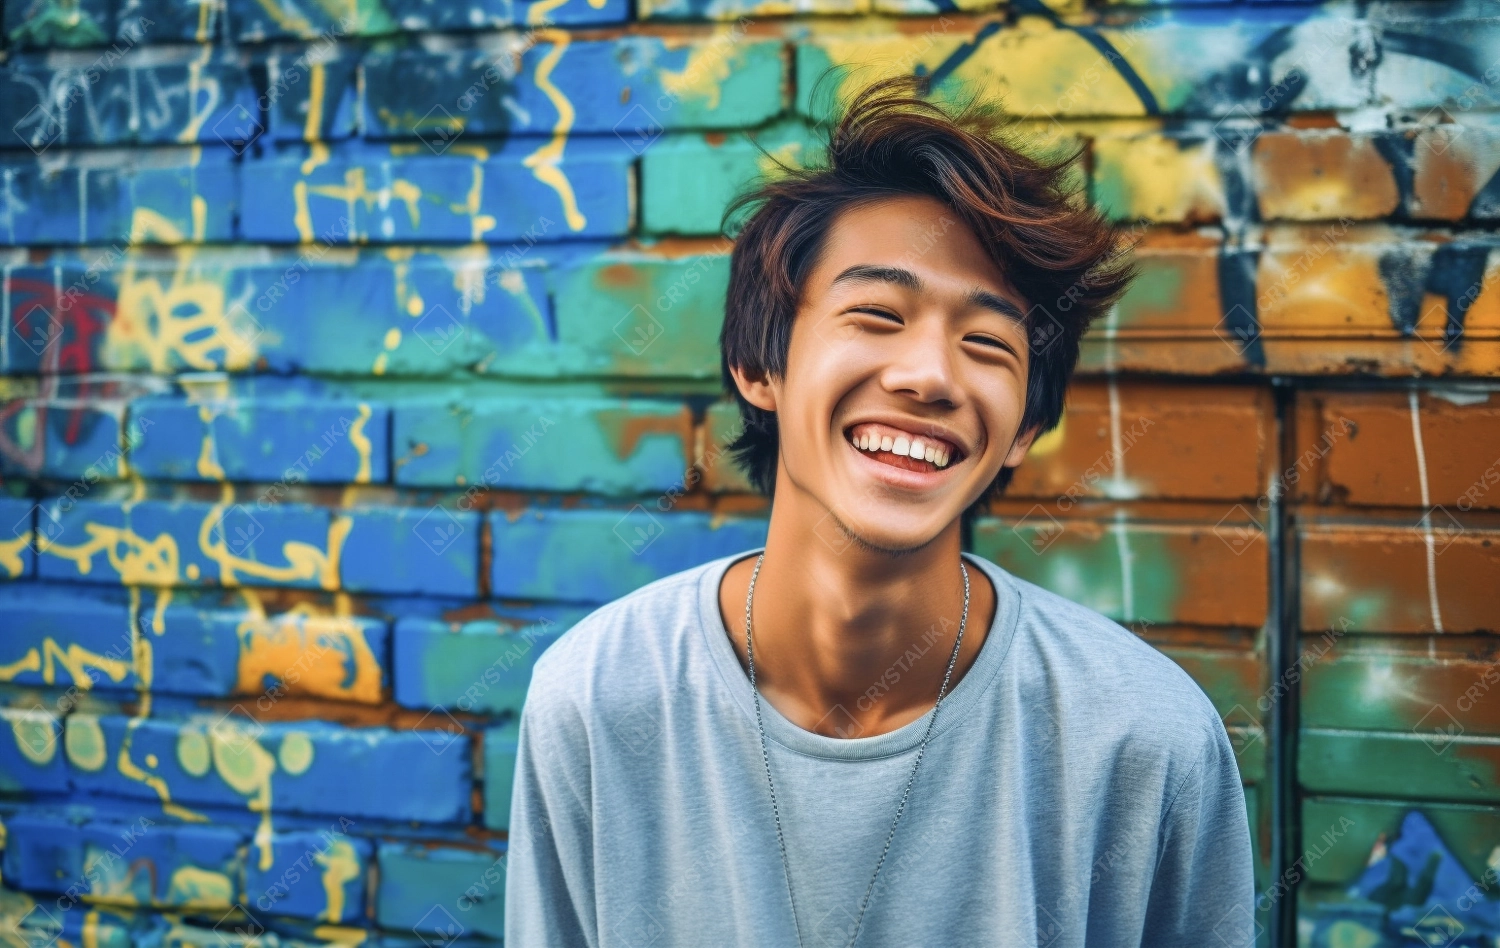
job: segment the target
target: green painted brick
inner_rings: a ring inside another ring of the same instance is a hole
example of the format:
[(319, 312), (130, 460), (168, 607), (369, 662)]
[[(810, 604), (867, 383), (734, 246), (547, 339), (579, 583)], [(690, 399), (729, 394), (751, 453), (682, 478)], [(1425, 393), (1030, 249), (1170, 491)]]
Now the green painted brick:
[(699, 464), (704, 472), (704, 482), (708, 490), (718, 493), (739, 492), (747, 493), (753, 492), (753, 488), (744, 472), (727, 450), (727, 446), (744, 428), (738, 404), (734, 402), (719, 402), (710, 406), (705, 416), (708, 443)]
[[(1370, 800), (1317, 796), (1304, 799), (1301, 803), (1303, 847), (1325, 850), (1319, 859), (1304, 863), (1309, 881), (1347, 885), (1356, 879), (1366, 866), (1372, 849), (1382, 833), (1388, 841), (1397, 835), (1404, 816), (1413, 809), (1421, 810), (1458, 861), (1475, 879), (1487, 872), (1487, 861), (1500, 836), (1500, 810), (1483, 806), (1408, 800)], [(1335, 828), (1342, 834), (1335, 840)]]
[(1459, 802), (1500, 802), (1500, 739), (1458, 738), (1442, 733), (1364, 732), (1326, 729), (1303, 729), (1298, 746), (1298, 772), (1303, 789), (1313, 793), (1406, 797)]
[(381, 927), (438, 936), (445, 945), (462, 935), (493, 938), (503, 937), (505, 864), (502, 854), (488, 849), (460, 848), (436, 844), (383, 842), (378, 847), (379, 882), (376, 897), (376, 921)]
[(645, 153), (641, 162), (643, 229), (651, 234), (711, 235), (720, 233), (723, 212), (734, 197), (754, 184), (763, 175), (775, 172), (777, 161), (790, 166), (804, 166), (821, 154), (815, 134), (801, 122), (782, 123), (757, 132), (699, 133), (666, 136)]
[(718, 340), (729, 273), (728, 243), (723, 251), (674, 257), (639, 251), (612, 252), (589, 259), (556, 274), (555, 293), (558, 334), (564, 360), (575, 372), (630, 377), (653, 376), (715, 379), (721, 370)]

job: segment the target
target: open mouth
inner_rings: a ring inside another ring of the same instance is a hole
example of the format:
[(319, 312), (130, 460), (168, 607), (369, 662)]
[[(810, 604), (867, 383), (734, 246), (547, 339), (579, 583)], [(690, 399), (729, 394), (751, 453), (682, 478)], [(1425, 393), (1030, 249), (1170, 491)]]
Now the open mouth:
[(909, 471), (931, 473), (945, 470), (962, 461), (965, 456), (960, 448), (944, 439), (907, 432), (890, 426), (872, 423), (862, 423), (850, 427), (844, 434), (850, 444), (876, 461)]

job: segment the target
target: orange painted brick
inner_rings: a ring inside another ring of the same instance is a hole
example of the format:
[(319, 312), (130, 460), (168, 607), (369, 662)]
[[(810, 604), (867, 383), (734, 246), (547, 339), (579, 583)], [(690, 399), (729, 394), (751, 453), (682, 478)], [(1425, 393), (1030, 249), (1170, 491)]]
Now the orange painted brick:
[(1262, 134), (1255, 143), (1253, 157), (1256, 196), (1262, 219), (1308, 221), (1344, 218), (1376, 219), (1388, 216), (1398, 208), (1400, 197), (1392, 167), (1378, 151), (1372, 136), (1351, 135), (1341, 131), (1306, 130)]
[(1500, 627), (1500, 616), (1494, 608), (1495, 590), (1500, 587), (1500, 530), (1464, 526), (1441, 512), (1431, 517), (1431, 529), (1422, 528), (1420, 515), (1413, 511), (1410, 526), (1383, 525), (1304, 524), (1299, 531), (1301, 600), (1301, 621), (1304, 628), (1317, 629), (1348, 626), (1359, 631), (1410, 632), (1452, 632), (1493, 631)]
[(1262, 490), (1273, 444), (1274, 414), (1269, 391), (1261, 387), (1119, 383), (1079, 380), (1070, 388), (1064, 419), (1058, 428), (1038, 440), (1016, 474), (1008, 493), (1012, 496), (1060, 497), (1068, 505), (1084, 497), (1208, 499), (1252, 498)]
[[(1500, 508), (1500, 394), (1455, 390), (1447, 398), (1431, 393), (1418, 394), (1414, 414), (1410, 395), (1398, 392), (1323, 392), (1299, 394), (1312, 410), (1310, 418), (1299, 415), (1297, 473), (1315, 474), (1299, 484), (1298, 496), (1353, 505), (1422, 507), (1439, 504), (1459, 510)], [(1424, 473), (1428, 489), (1424, 503), (1422, 485)]]

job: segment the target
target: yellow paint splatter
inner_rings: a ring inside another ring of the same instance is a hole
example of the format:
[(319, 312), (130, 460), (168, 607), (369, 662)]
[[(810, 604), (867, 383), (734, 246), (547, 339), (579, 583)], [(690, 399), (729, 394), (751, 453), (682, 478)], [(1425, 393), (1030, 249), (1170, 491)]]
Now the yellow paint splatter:
[(194, 729), (183, 729), (179, 731), (176, 746), (177, 761), (184, 771), (195, 777), (202, 777), (207, 773), (212, 765), (211, 753), (208, 739), (201, 731)]
[(471, 241), (481, 241), (485, 233), (496, 228), (496, 219), (491, 215), (485, 215), (480, 213), (485, 165), (476, 162), (471, 169), (471, 186), (465, 197), (464, 204), (450, 204), (450, 209), (456, 213), (469, 216), (471, 221)]
[(310, 76), (308, 98), (308, 112), (303, 131), (303, 140), (311, 142), (321, 139), (321, 130), (324, 98), (326, 90), (325, 64), (320, 63), (309, 63)]
[[(361, 402), (358, 407), (358, 418), (351, 423), (348, 432), (348, 439), (356, 451), (359, 458), (359, 465), (353, 479), (353, 483), (369, 483), (372, 475), (371, 461), (372, 451), (371, 441), (364, 431), (365, 425), (372, 415), (372, 408), (366, 403)], [(399, 334), (399, 330), (392, 330)]]
[(298, 730), (285, 735), (279, 748), (277, 758), (282, 770), (293, 775), (300, 775), (310, 767), (314, 756), (314, 746), (306, 734)]
[(23, 573), (25, 566), (21, 553), (30, 546), (32, 536), (29, 532), (13, 538), (0, 540), (0, 568), (8, 578), (14, 578), (19, 576)]
[[(140, 609), (141, 590), (135, 586), (129, 588), (129, 605), (128, 618), (137, 688), (140, 695), (137, 715), (127, 720), (125, 733), (116, 762), (117, 769), (126, 778), (145, 784), (157, 794), (162, 803), (163, 812), (187, 821), (208, 822), (207, 816), (172, 802), (169, 786), (159, 775), (149, 773), (137, 765), (130, 757), (135, 731), (150, 716), (154, 660), (151, 640), (141, 634)], [(155, 634), (162, 635), (161, 611), (166, 605), (158, 598), (158, 614), (154, 629)]]
[(330, 944), (339, 945), (360, 945), (365, 943), (370, 934), (367, 930), (358, 928), (332, 925), (319, 925), (312, 929), (313, 937)]
[[(143, 276), (140, 272), (141, 255), (134, 249), (127, 253), (120, 277), (115, 318), (110, 321), (104, 338), (105, 364), (112, 368), (136, 368), (142, 363), (153, 372), (170, 373), (183, 368), (202, 370), (242, 370), (252, 366), (257, 356), (254, 335), (227, 315), (223, 288), (218, 281), (192, 277), (195, 249), (190, 245), (175, 248), (176, 268), (165, 287), (157, 275)], [(130, 240), (132, 248), (151, 241), (178, 244), (184, 239), (180, 231), (159, 213), (139, 206), (133, 213)]]
[(302, 243), (312, 243), (314, 239), (314, 233), (312, 224), (308, 199), (308, 190), (306, 182), (298, 181), (293, 184), (294, 208), (294, 224), (298, 232), (299, 238)]
[(248, 618), (236, 628), (240, 644), (237, 691), (246, 694), (260, 693), (265, 688), (267, 676), (286, 683), (295, 670), (295, 681), (287, 686), (296, 693), (372, 704), (380, 701), (381, 668), (358, 622), (348, 616), (311, 616), (286, 614), (271, 618)]
[(226, 874), (212, 871), (193, 866), (181, 866), (172, 873), (164, 903), (175, 907), (204, 909), (208, 908), (227, 909), (234, 903), (235, 886)]
[(218, 413), (215, 406), (208, 404), (200, 404), (198, 410), (200, 419), (204, 424), (201, 446), (196, 468), (199, 476), (209, 480), (222, 481), (227, 479), (224, 471), (217, 458), (217, 449), (213, 426), (213, 422)]
[(51, 762), (56, 755), (56, 719), (49, 713), (38, 710), (7, 709), (3, 714), (9, 723), (18, 748), (22, 755), (36, 765), (44, 765)]
[(190, 144), (199, 141), (202, 124), (217, 110), (220, 99), (220, 81), (214, 76), (204, 77), (204, 67), (208, 65), (214, 46), (205, 45), (198, 56), (188, 64), (188, 93), (187, 98), (189, 117), (176, 141)]
[(10, 681), (22, 673), (38, 671), (41, 667), (41, 659), (39, 651), (31, 647), (22, 658), (12, 663), (0, 665), (0, 681)]
[(256, 736), (237, 722), (221, 719), (213, 724), (208, 733), (215, 772), (236, 792), (249, 798), (247, 805), (249, 810), (260, 814), (261, 818), (254, 840), (261, 853), (259, 866), (263, 871), (269, 870), (273, 862), (271, 811), (271, 780), (276, 768), (276, 759), (256, 741)]
[(300, 166), (301, 174), (305, 176), (311, 174), (313, 170), (329, 161), (330, 153), (328, 146), (321, 142), (312, 142), (309, 147), (309, 155)]
[[(535, 82), (552, 103), (558, 115), (550, 141), (525, 158), (522, 164), (531, 169), (536, 178), (556, 191), (563, 205), (563, 214), (571, 230), (578, 231), (585, 227), (586, 219), (579, 209), (571, 184), (559, 167), (575, 115), (571, 101), (551, 82), (551, 74), (572, 40), (566, 31), (551, 29), (539, 29), (533, 32), (538, 42), (550, 42), (551, 47), (538, 64), (535, 73)], [(544, 3), (539, 3), (532, 11), (533, 16), (537, 15)]]
[(101, 771), (107, 762), (107, 743), (97, 715), (75, 712), (69, 716), (64, 735), (64, 748), (66, 756), (70, 763), (82, 770), (90, 772)]
[(191, 199), (191, 208), (193, 235), (193, 243), (202, 243), (206, 235), (207, 202), (202, 196), (194, 194)]
[(90, 539), (76, 545), (69, 545), (41, 536), (38, 544), (40, 553), (71, 560), (82, 575), (90, 574), (95, 554), (104, 552), (111, 567), (118, 573), (123, 584), (169, 586), (179, 582), (179, 555), (175, 539), (168, 533), (159, 534), (154, 540), (147, 540), (128, 527), (114, 527), (89, 521), (84, 524), (84, 531)]
[(321, 874), (326, 896), (326, 908), (318, 915), (322, 919), (333, 922), (341, 920), (345, 901), (345, 885), (359, 877), (359, 861), (353, 846), (345, 839), (332, 840), (326, 850), (319, 853), (313, 858), (324, 869)]
[(1032, 444), (1028, 452), (1028, 457), (1038, 457), (1051, 454), (1060, 449), (1064, 443), (1067, 416), (1064, 412), (1055, 428), (1037, 438)]
[(343, 543), (353, 522), (347, 517), (335, 516), (329, 526), (327, 552), (302, 541), (288, 541), (282, 544), (281, 552), (288, 565), (275, 566), (238, 556), (229, 550), (221, 529), (214, 531), (230, 502), (222, 501), (210, 508), (200, 525), (198, 541), (201, 553), (219, 565), (219, 582), (226, 586), (239, 585), (243, 576), (279, 584), (303, 580), (315, 580), (323, 589), (334, 589), (338, 586), (339, 559)]

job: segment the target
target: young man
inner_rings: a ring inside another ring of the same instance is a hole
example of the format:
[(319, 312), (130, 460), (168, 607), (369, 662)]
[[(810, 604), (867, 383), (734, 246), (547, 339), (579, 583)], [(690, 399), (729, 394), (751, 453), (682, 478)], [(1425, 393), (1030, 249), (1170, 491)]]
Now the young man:
[(1118, 624), (961, 551), (962, 522), (1003, 486), (1036, 437), (1057, 424), (1083, 329), (1118, 297), (1133, 274), (1111, 227), (1067, 188), (1068, 163), (1038, 163), (1005, 144), (986, 111), (944, 112), (885, 82), (856, 98), (832, 135), (826, 169), (792, 173), (761, 189), (734, 249), (722, 341), (724, 374), (746, 423), (732, 449), (758, 488), (773, 497), (766, 545), (659, 580), (591, 614), (538, 659), (522, 719), (510, 828), (506, 906), (507, 948), (793, 946), (916, 948), (1242, 948), (1254, 942), (1252, 862), (1245, 803), (1232, 747), (1210, 700), (1180, 668)]

